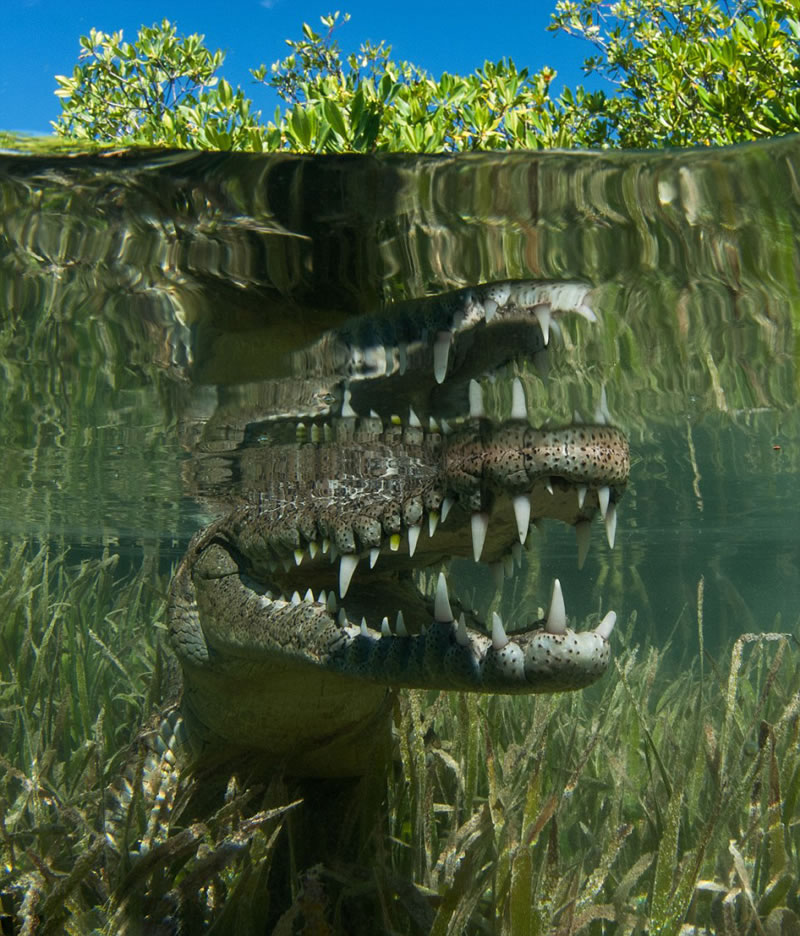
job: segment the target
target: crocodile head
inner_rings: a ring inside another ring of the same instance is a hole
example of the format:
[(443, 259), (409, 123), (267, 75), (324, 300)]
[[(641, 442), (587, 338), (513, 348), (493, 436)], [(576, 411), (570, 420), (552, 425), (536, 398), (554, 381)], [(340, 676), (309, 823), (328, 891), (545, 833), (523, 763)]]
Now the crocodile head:
[[(226, 515), (195, 536), (173, 580), (169, 604), (169, 632), (184, 671), (184, 713), (196, 751), (202, 758), (229, 757), (231, 750), (257, 750), (264, 761), (302, 775), (347, 775), (361, 772), (387, 746), (391, 692), (406, 687), (516, 693), (552, 692), (585, 687), (600, 676), (608, 664), (613, 611), (592, 630), (577, 632), (568, 627), (560, 586), (556, 581), (548, 615), (508, 634), (499, 615), (484, 623), (452, 600), (442, 571), (431, 594), (419, 587), (421, 571), (435, 575), (454, 556), (490, 563), (499, 575), (513, 572), (534, 522), (550, 517), (575, 527), (581, 564), (588, 548), (592, 519), (599, 514), (613, 546), (617, 504), (628, 480), (629, 456), (625, 435), (605, 423), (536, 430), (528, 422), (522, 383), (515, 379), (510, 417), (499, 424), (486, 419), (480, 386), (471, 375), (485, 368), (491, 346), (502, 363), (527, 329), (524, 347), (542, 349), (564, 293), (526, 284), (515, 289), (504, 284), (463, 292), (434, 307), (428, 302), (404, 308), (398, 317), (341, 331), (305, 360), (331, 360), (346, 377), (339, 414), (315, 413), (298, 437), (285, 441), (286, 413), (273, 418), (261, 442), (238, 452), (239, 501)], [(465, 389), (465, 413), (462, 419), (423, 424), (412, 407), (406, 423), (380, 416), (399, 386), (422, 407), (435, 397), (452, 407), (453, 389), (438, 393), (448, 383)], [(354, 404), (371, 399), (371, 415), (355, 416)], [(409, 361), (418, 378), (409, 391)], [(572, 288), (573, 303), (586, 294)], [(492, 341), (476, 340), (475, 329)]]

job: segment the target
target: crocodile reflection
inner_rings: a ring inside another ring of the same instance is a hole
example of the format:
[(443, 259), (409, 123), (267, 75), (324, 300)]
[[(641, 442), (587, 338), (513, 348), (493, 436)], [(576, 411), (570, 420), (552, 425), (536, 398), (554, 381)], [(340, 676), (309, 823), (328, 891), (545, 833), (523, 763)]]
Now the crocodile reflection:
[[(545, 353), (562, 315), (579, 315), (594, 323), (589, 287), (579, 283), (502, 282), (396, 306), (379, 316), (355, 320), (290, 356), (286, 375), (259, 388), (261, 406), (242, 406), (240, 434), (227, 444), (235, 450), (207, 461), (223, 482), (225, 514), (193, 538), (172, 582), (168, 608), (169, 633), (184, 674), (183, 711), (197, 758), (227, 757), (235, 750), (256, 750), (265, 762), (301, 776), (357, 775), (388, 748), (392, 692), (407, 687), (510, 693), (558, 692), (588, 686), (607, 669), (613, 610), (593, 629), (576, 632), (568, 626), (561, 587), (556, 580), (547, 617), (509, 633), (497, 613), (486, 623), (452, 600), (443, 570), (431, 597), (418, 588), (419, 570), (442, 570), (451, 557), (469, 557), (513, 574), (533, 522), (554, 518), (576, 528), (580, 564), (585, 557), (593, 518), (599, 514), (613, 546), (617, 505), (628, 481), (629, 455), (626, 437), (606, 421), (549, 429), (530, 427), (522, 382), (513, 379), (511, 414), (499, 424), (486, 418), (479, 378), (514, 359), (535, 359)], [(206, 424), (205, 447), (223, 439), (236, 417), (223, 407)]]

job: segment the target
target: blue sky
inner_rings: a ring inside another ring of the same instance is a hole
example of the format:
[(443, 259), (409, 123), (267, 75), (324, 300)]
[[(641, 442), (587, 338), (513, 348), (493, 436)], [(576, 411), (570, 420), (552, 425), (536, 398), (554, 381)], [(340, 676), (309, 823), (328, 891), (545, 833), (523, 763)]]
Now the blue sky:
[(140, 25), (159, 22), (165, 17), (176, 23), (180, 34), (203, 33), (209, 48), (227, 51), (222, 73), (233, 85), (239, 84), (267, 118), (273, 115), (276, 100), (253, 82), (248, 69), (286, 56), (285, 38), (299, 38), (302, 21), (319, 28), (319, 17), (338, 8), (351, 14), (351, 21), (339, 31), (339, 43), (347, 53), (367, 39), (391, 43), (394, 57), (411, 61), (437, 76), (443, 71), (466, 74), (487, 60), (507, 56), (535, 71), (545, 64), (557, 70), (556, 91), (565, 83), (574, 86), (584, 80), (580, 62), (592, 51), (585, 43), (545, 31), (556, 0), (505, 0), (501, 3), (475, 3), (470, 0), (369, 0), (216, 0), (116, 0), (3, 0), (4, 11), (0, 48), (0, 129), (27, 132), (50, 133), (50, 123), (60, 112), (53, 75), (70, 73), (79, 55), (78, 37), (94, 27), (109, 32), (123, 29), (126, 40), (133, 41)]

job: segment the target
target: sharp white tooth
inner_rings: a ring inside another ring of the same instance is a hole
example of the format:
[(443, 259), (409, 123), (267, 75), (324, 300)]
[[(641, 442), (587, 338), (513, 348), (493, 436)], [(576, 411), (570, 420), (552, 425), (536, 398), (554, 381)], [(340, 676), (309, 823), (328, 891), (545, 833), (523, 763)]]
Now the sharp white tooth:
[(522, 563), (522, 559), (523, 553), (522, 545), (518, 543), (514, 543), (511, 548), (511, 552), (513, 560), (515, 564), (521, 567)]
[(599, 404), (594, 413), (594, 420), (597, 424), (604, 425), (608, 422), (606, 415), (603, 410), (602, 404)]
[(440, 516), (438, 511), (431, 510), (428, 515), (429, 537), (433, 536), (437, 528), (439, 522)]
[(434, 607), (434, 617), (436, 621), (445, 623), (453, 620), (452, 612), (450, 607), (448, 591), (446, 580), (444, 574), (440, 572), (439, 574), (435, 596)]
[(309, 542), (309, 554), (312, 559), (314, 559), (318, 553), (319, 549), (319, 544), (313, 540)]
[(490, 569), (495, 589), (499, 589), (502, 588), (505, 576), (504, 566), (502, 562), (498, 562), (490, 565)]
[(605, 387), (604, 385), (601, 389), (600, 401), (595, 412), (595, 421), (601, 424), (607, 424), (611, 422), (611, 417), (608, 405), (607, 396)]
[(450, 434), (452, 430), (450, 425), (443, 417), (440, 421), (440, 425), (442, 434), (446, 435)]
[(609, 611), (604, 617), (595, 629), (596, 633), (608, 640), (614, 628), (616, 621), (616, 613), (613, 611)]
[(605, 520), (609, 504), (610, 494), (610, 488), (607, 486), (603, 486), (598, 489), (597, 494), (601, 515)]
[(373, 419), (378, 419), (380, 418), (378, 413), (373, 409), (371, 409), (370, 412), (370, 418)]
[(361, 637), (368, 637), (367, 623), (366, 622), (365, 617), (362, 617), (360, 624)]
[(447, 371), (449, 351), (452, 338), (451, 332), (447, 331), (439, 331), (435, 340), (433, 349), (434, 363), (434, 374), (436, 382), (439, 384), (443, 383)]
[(588, 304), (585, 302), (576, 307), (575, 311), (589, 322), (593, 323), (597, 322), (597, 317), (595, 313)]
[(400, 376), (404, 375), (407, 367), (407, 349), (405, 343), (400, 343), (397, 347), (398, 369)]
[(531, 506), (529, 495), (521, 494), (513, 497), (512, 501), (520, 543), (524, 544), (528, 534), (530, 522)]
[(304, 595), (304, 601), (313, 603), (315, 601), (313, 592), (310, 587)]
[(296, 566), (300, 566), (303, 560), (304, 556), (304, 550), (299, 548), (294, 550), (294, 557)]
[(346, 627), (348, 624), (348, 622), (344, 608), (341, 608), (338, 613), (337, 618), (338, 625), (341, 627)]
[(325, 554), (327, 553), (330, 547), (330, 542), (328, 538), (323, 538), (321, 546), (322, 553)]
[(550, 308), (549, 306), (539, 306), (533, 311), (540, 325), (544, 340), (545, 347), (549, 344), (549, 337), (551, 317)]
[(326, 590), (321, 590), (319, 594), (318, 600), (320, 604), (327, 606), (328, 594)]
[(469, 414), (470, 418), (475, 419), (484, 418), (485, 414), (482, 389), (480, 385), (475, 379), (471, 379), (469, 385)]
[(501, 617), (495, 611), (492, 617), (492, 646), (495, 651), (501, 650), (509, 643), (509, 639), (504, 629)]
[(480, 560), (484, 545), (489, 523), (489, 517), (487, 513), (476, 512), (471, 515), (471, 528), (474, 559), (476, 562)]
[(388, 617), (384, 616), (381, 622), (381, 634), (383, 637), (387, 637), (391, 636), (391, 631), (388, 620)]
[(434, 433), (438, 433), (440, 430), (439, 426), (431, 415), (429, 418), (429, 432)]
[(469, 646), (470, 642), (466, 627), (464, 614), (462, 613), (459, 617), (456, 632), (456, 640), (459, 645), (464, 646)]
[(380, 554), (380, 549), (377, 547), (372, 547), (369, 552), (369, 565), (370, 569), (374, 568)]
[(454, 500), (449, 497), (445, 497), (442, 502), (441, 507), (441, 514), (440, 519), (442, 523), (444, 523), (449, 513), (452, 506), (453, 506)]
[(413, 407), (409, 407), (409, 420), (408, 425), (414, 428), (422, 428), (421, 423)]
[(408, 633), (404, 623), (404, 619), (402, 611), (398, 611), (396, 618), (395, 631), (398, 636), (403, 637), (407, 637)]
[(485, 322), (488, 323), (493, 319), (497, 311), (498, 305), (496, 301), (492, 299), (486, 299), (483, 303)]
[(527, 420), (527, 409), (524, 391), (522, 383), (519, 378), (515, 378), (512, 385), (512, 405), (510, 418), (513, 420)]
[(345, 418), (353, 417), (357, 416), (351, 405), (351, 393), (349, 389), (344, 390), (341, 416)]
[(326, 605), (327, 609), (330, 614), (335, 614), (337, 610), (337, 603), (335, 594), (332, 589), (328, 594)]
[(551, 496), (555, 495), (554, 494), (554, 491), (551, 479), (548, 479), (547, 483), (546, 484), (546, 489)]
[(578, 522), (575, 526), (578, 550), (578, 568), (582, 570), (590, 547), (591, 531), (591, 523), (585, 520)]
[(421, 525), (417, 524), (408, 527), (408, 539), (409, 557), (412, 558), (416, 549), (421, 530)]
[(302, 600), (300, 596), (298, 591), (294, 591), (291, 597), (291, 605), (299, 605)]
[(615, 503), (609, 504), (605, 520), (606, 532), (608, 542), (610, 549), (614, 548), (617, 521), (616, 508)]
[(343, 599), (347, 592), (354, 573), (358, 564), (358, 556), (354, 554), (346, 554), (341, 556), (339, 574), (339, 596)]
[(339, 552), (338, 548), (335, 543), (336, 542), (331, 542), (329, 553), (329, 558), (331, 563), (335, 562), (339, 556)]
[(586, 485), (579, 485), (577, 488), (577, 495), (578, 505), (579, 509), (582, 509), (584, 505), (587, 492), (588, 489)]
[(559, 579), (555, 579), (549, 612), (546, 623), (546, 632), (553, 634), (563, 634), (567, 631), (565, 605)]

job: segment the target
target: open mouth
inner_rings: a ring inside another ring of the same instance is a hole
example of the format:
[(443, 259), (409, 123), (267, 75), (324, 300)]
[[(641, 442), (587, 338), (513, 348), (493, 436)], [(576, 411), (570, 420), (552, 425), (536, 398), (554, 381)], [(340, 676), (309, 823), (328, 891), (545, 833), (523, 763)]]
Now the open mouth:
[[(336, 627), (339, 636), (328, 644), (326, 667), (395, 686), (437, 686), (485, 691), (530, 692), (582, 687), (597, 678), (609, 662), (608, 641), (616, 617), (611, 611), (593, 631), (576, 632), (568, 628), (560, 585), (556, 582), (548, 616), (508, 635), (499, 615), (483, 624), (463, 608), (453, 613), (445, 575), (440, 573), (433, 601), (418, 590), (413, 576), (421, 569), (444, 567), (452, 557), (488, 562), (497, 581), (514, 574), (532, 525), (548, 517), (575, 527), (579, 566), (588, 552), (593, 518), (600, 516), (610, 546), (615, 540), (617, 507), (629, 475), (629, 450), (622, 432), (603, 423), (537, 431), (528, 424), (522, 384), (515, 380), (510, 418), (496, 425), (486, 418), (478, 383), (470, 384), (470, 417), (455, 428), (423, 427), (414, 414), (405, 426), (383, 422), (375, 413), (364, 420), (347, 416), (334, 439), (295, 446), (276, 462), (287, 470), (271, 479), (270, 490), (281, 490), (280, 509), (263, 500), (238, 508), (227, 521), (223, 534), (235, 545), (246, 584), (275, 618), (292, 617), (301, 605)], [(292, 480), (299, 460), (313, 464), (318, 482), (296, 497)]]

